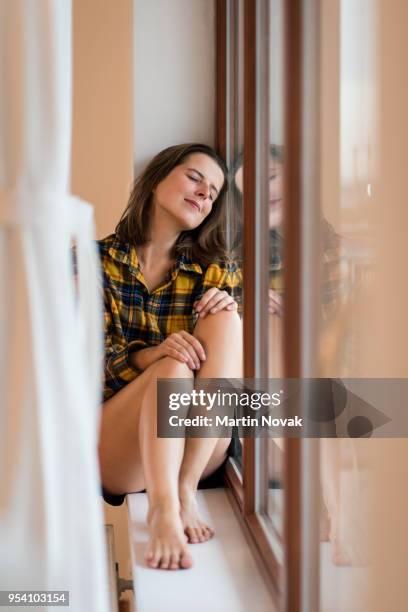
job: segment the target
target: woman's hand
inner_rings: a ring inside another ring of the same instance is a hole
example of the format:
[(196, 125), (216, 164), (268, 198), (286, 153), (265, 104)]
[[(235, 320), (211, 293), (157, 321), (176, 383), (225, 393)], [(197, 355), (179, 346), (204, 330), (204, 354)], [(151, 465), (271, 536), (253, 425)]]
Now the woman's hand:
[(200, 369), (201, 361), (205, 361), (206, 357), (204, 350), (200, 342), (194, 336), (183, 330), (183, 331), (172, 333), (157, 347), (160, 353), (160, 357), (169, 356), (183, 363), (186, 363), (191, 370)]
[(269, 289), (269, 314), (277, 314), (278, 316), (282, 316), (283, 314), (283, 301), (281, 296), (275, 291), (271, 289)]
[(193, 306), (195, 310), (199, 315), (200, 318), (204, 318), (208, 313), (214, 314), (222, 310), (232, 311), (237, 310), (237, 303), (226, 291), (222, 291), (216, 288), (211, 288), (205, 292), (201, 299), (194, 302)]
[(135, 368), (143, 371), (151, 365), (163, 357), (168, 356), (188, 365), (189, 369), (199, 369), (201, 361), (205, 361), (206, 357), (204, 350), (200, 342), (193, 336), (184, 330), (182, 331), (173, 333), (166, 338), (161, 344), (140, 350), (130, 355), (131, 363)]

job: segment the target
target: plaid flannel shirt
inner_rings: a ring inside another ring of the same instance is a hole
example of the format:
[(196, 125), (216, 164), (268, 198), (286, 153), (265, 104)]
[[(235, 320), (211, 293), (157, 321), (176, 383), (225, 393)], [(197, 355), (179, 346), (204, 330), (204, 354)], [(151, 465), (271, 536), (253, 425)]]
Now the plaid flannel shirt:
[[(345, 255), (341, 247), (341, 240), (332, 227), (324, 220), (323, 227), (324, 234), (323, 243), (323, 248), (321, 264), (321, 314), (323, 321), (327, 321), (336, 315), (337, 310), (344, 298), (347, 292), (347, 267)], [(272, 230), (269, 236), (269, 287), (274, 290), (280, 295), (284, 295), (285, 274), (283, 260), (284, 239), (278, 231)]]
[(153, 292), (148, 290), (140, 267), (135, 248), (128, 244), (121, 244), (113, 234), (98, 242), (103, 274), (104, 309), (105, 317), (105, 344), (104, 399), (111, 397), (140, 373), (131, 363), (129, 358), (130, 354), (144, 348), (160, 344), (172, 333), (184, 330), (192, 334), (197, 318), (192, 306), (210, 287), (216, 287), (239, 299), (242, 280), (241, 271), (233, 264), (211, 264), (205, 268), (182, 255), (178, 259), (161, 284)]

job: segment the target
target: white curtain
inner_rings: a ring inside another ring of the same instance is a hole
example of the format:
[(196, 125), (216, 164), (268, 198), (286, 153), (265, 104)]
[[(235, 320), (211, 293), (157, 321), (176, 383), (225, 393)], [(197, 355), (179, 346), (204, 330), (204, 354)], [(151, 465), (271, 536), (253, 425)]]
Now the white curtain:
[[(97, 464), (97, 431), (99, 423), (99, 369), (101, 361), (100, 314), (98, 299), (96, 255), (93, 246), (93, 219), (91, 207), (69, 195), (71, 118), (71, 0), (0, 0), (0, 589), (70, 590), (70, 609), (76, 612), (106, 612), (108, 608), (106, 557)], [(77, 241), (79, 261), (79, 301), (72, 278), (71, 241)]]

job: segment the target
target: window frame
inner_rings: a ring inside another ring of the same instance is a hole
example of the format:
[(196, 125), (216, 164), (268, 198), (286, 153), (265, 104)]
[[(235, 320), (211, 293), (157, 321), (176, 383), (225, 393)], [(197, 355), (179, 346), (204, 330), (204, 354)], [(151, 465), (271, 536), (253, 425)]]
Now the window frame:
[[(244, 177), (244, 305), (244, 378), (268, 378), (266, 340), (259, 331), (267, 324), (267, 314), (261, 307), (267, 297), (267, 243), (256, 239), (262, 222), (267, 222), (261, 206), (267, 168), (269, 127), (268, 122), (268, 56), (266, 52), (269, 22), (267, 0), (242, 0), (244, 4), (244, 145), (245, 156)], [(265, 513), (265, 499), (260, 489), (265, 480), (259, 472), (260, 456), (265, 456), (265, 443), (261, 439), (245, 438), (243, 453), (243, 474), (239, 472), (233, 459), (228, 459), (225, 478), (236, 510), (240, 515), (261, 561), (273, 592), (283, 609), (289, 612), (298, 612), (301, 608), (301, 557), (302, 553), (301, 492), (301, 468), (302, 440), (286, 439), (284, 459), (284, 494), (283, 541), (284, 553), (283, 572), (273, 548), (270, 535), (271, 522)], [(285, 1), (285, 74), (291, 74), (291, 79), (285, 79), (285, 105), (287, 110), (285, 124), (285, 194), (287, 210), (285, 223), (286, 243), (292, 245), (284, 254), (287, 279), (284, 325), (284, 377), (301, 377), (302, 338), (301, 333), (301, 250), (302, 156), (303, 117), (302, 82), (302, 16), (303, 0)], [(237, 52), (236, 27), (236, 13), (239, 0), (216, 0), (217, 28), (217, 137), (219, 152), (231, 163), (231, 156), (227, 140), (231, 133), (231, 125), (236, 107), (235, 80), (226, 84), (227, 75), (236, 75), (237, 67), (231, 65)]]

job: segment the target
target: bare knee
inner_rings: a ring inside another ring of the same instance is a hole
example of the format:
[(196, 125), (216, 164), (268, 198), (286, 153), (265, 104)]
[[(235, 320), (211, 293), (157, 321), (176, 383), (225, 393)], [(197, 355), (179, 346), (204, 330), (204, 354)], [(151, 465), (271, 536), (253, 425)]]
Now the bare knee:
[(199, 340), (203, 347), (207, 357), (200, 370), (196, 375), (201, 378), (226, 377), (238, 378), (242, 376), (242, 328), (239, 316), (236, 312), (224, 311), (215, 314), (211, 314), (204, 318), (199, 320), (194, 331), (195, 337)]
[(202, 330), (215, 331), (225, 334), (240, 333), (242, 329), (242, 323), (237, 311), (228, 311), (224, 310), (213, 314), (209, 314), (204, 318), (198, 320), (194, 330), (194, 335), (199, 334)]
[(194, 375), (192, 371), (187, 365), (171, 357), (163, 357), (150, 366), (149, 370), (152, 376), (156, 378), (178, 378), (193, 379)]
[(242, 323), (238, 314), (236, 311), (224, 311), (213, 314), (209, 314), (204, 318), (198, 320), (193, 333), (203, 345), (205, 349), (214, 346), (230, 347), (232, 351), (241, 351), (242, 339)]

